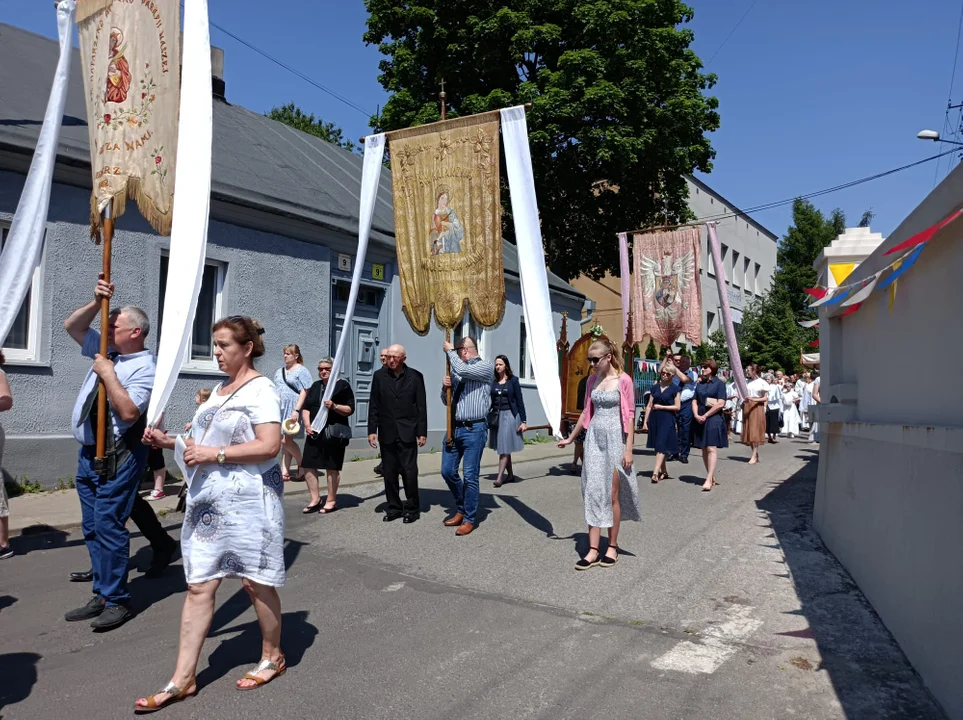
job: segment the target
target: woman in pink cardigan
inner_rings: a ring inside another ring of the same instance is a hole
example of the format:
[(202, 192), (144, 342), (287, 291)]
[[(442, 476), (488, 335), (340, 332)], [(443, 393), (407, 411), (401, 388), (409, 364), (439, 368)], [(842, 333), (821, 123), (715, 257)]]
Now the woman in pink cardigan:
[[(582, 475), (582, 491), (586, 523), (589, 527), (589, 552), (575, 564), (576, 570), (587, 570), (595, 566), (612, 567), (618, 560), (618, 536), (621, 519), (639, 521), (641, 517), (638, 490), (633, 463), (634, 425), (635, 404), (632, 378), (623, 372), (617, 348), (609, 340), (597, 340), (588, 349), (588, 360), (594, 371), (587, 384), (584, 409), (570, 436), (558, 444), (560, 448), (572, 443), (582, 428), (587, 429)], [(600, 552), (601, 528), (608, 528), (608, 546), (603, 556)]]

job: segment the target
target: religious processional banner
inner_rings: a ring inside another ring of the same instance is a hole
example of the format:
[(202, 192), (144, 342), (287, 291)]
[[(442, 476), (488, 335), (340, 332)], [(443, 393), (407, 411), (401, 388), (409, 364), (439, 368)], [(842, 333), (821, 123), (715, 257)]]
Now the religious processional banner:
[(77, 13), (93, 179), (91, 206), (91, 235), (99, 235), (100, 214), (113, 199), (113, 218), (125, 213), (127, 197), (135, 200), (142, 215), (161, 235), (169, 235), (171, 229), (179, 100), (179, 2), (171, 0), (78, 0)]
[(639, 343), (647, 335), (662, 347), (669, 346), (684, 333), (690, 345), (700, 345), (702, 341), (702, 302), (699, 278), (701, 244), (699, 227), (687, 227), (678, 229), (636, 234), (633, 237), (633, 343)]
[(483, 327), (495, 326), (503, 317), (505, 294), (501, 222), (499, 152), (499, 115), (488, 113), (388, 133), (391, 161), (397, 255), (403, 310), (413, 329), (421, 335), (429, 333), (432, 309), (439, 327), (450, 329), (462, 322), (466, 305), (475, 321)]

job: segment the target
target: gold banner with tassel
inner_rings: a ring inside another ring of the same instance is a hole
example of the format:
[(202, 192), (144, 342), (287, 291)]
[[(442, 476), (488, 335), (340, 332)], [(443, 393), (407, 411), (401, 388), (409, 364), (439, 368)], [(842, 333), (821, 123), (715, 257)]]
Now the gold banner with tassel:
[(171, 227), (179, 102), (179, 3), (174, 0), (78, 0), (77, 12), (92, 169), (91, 234), (98, 238), (102, 211), (113, 200), (112, 217), (124, 214), (127, 198), (135, 199), (142, 216), (162, 235), (169, 235)]
[(430, 330), (432, 308), (439, 327), (452, 329), (463, 320), (466, 304), (474, 320), (484, 328), (499, 324), (506, 304), (501, 227), (498, 114), (486, 113), (388, 133), (391, 161), (397, 255), (403, 310), (413, 329), (424, 336)]

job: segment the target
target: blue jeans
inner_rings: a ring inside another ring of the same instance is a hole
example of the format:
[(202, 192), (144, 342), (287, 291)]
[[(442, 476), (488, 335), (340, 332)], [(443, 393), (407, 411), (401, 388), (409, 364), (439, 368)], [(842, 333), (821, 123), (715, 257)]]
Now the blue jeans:
[[(479, 473), (481, 460), (488, 434), (487, 424), (483, 421), (474, 424), (470, 427), (455, 427), (454, 432), (454, 441), (452, 446), (444, 445), (441, 472), (454, 498), (457, 512), (463, 514), (463, 522), (474, 524), (479, 501)], [(458, 469), (463, 459), (463, 479), (459, 477)]]
[(126, 526), (146, 463), (148, 448), (138, 443), (131, 451), (130, 455), (111, 478), (101, 478), (94, 470), (95, 448), (81, 447), (79, 454), (77, 475), (75, 480), (82, 511), (82, 531), (91, 560), (93, 573), (93, 592), (106, 600), (107, 605), (127, 605), (130, 600), (127, 584), (129, 556), (129, 533)]
[(678, 454), (680, 458), (688, 458), (690, 450), (692, 435), (692, 426), (693, 418), (691, 400), (685, 401), (681, 401), (680, 411), (676, 414), (676, 420), (679, 450)]

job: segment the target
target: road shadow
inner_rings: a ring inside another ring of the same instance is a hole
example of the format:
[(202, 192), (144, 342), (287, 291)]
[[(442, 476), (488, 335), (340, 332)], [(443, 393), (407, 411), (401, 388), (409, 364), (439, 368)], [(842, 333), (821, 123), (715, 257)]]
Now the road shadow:
[(677, 480), (688, 484), (702, 486), (706, 481), (706, 477), (699, 477), (692, 475), (680, 475)]
[(579, 478), (581, 475), (581, 464), (578, 469), (579, 470), (573, 472), (571, 468), (571, 463), (565, 463), (565, 464), (549, 468), (546, 474), (550, 476), (561, 476), (573, 478)]
[[(253, 607), (249, 596), (243, 586), (238, 586), (236, 591), (228, 600), (215, 610), (208, 636), (218, 635), (222, 629), (241, 616), (248, 609)], [(286, 571), (290, 569), (304, 547), (309, 544), (291, 539), (285, 539), (284, 558)]]
[[(446, 517), (455, 515), (456, 507), (452, 494), (448, 489), (419, 488), (419, 496), (422, 513), (428, 513), (434, 507), (440, 508), (446, 513)], [(479, 502), (476, 514), (476, 526), (482, 523), (492, 511), (500, 509), (494, 494), (485, 491), (482, 485), (479, 491)]]
[(9, 595), (0, 595), (0, 611), (11, 606), (17, 602), (19, 598)]
[(21, 702), (29, 697), (38, 677), (37, 664), (43, 658), (39, 654), (27, 652), (0, 654), (0, 709)]
[(772, 484), (769, 493), (755, 504), (766, 514), (786, 561), (778, 570), (788, 570), (787, 574), (771, 573), (777, 577), (785, 577), (793, 582), (802, 609), (785, 613), (803, 616), (809, 627), (784, 634), (793, 637), (811, 637), (817, 644), (822, 661), (815, 669), (828, 673), (846, 718), (903, 719), (945, 718), (889, 632), (850, 576), (825, 546), (812, 524), (818, 457), (813, 455), (805, 458), (805, 465), (788, 479)]
[[(200, 690), (242, 666), (248, 671), (259, 663), (262, 635), (256, 619), (242, 625), (223, 629), (209, 634), (209, 638), (230, 633), (239, 633), (238, 635), (222, 640), (209, 657), (208, 666), (197, 675), (197, 685)], [(294, 668), (300, 664), (306, 652), (313, 644), (319, 632), (315, 626), (308, 621), (308, 611), (301, 610), (286, 613), (282, 612), (281, 621), (281, 649), (284, 654), (287, 668)], [(291, 682), (290, 675), (278, 679), (278, 683)], [(238, 670), (236, 680), (244, 674)], [(240, 590), (246, 597), (246, 591)], [(250, 601), (245, 603), (250, 608)]]
[(540, 532), (544, 533), (547, 538), (555, 538), (556, 536), (552, 522), (547, 518), (533, 509), (516, 496), (508, 495), (495, 495), (499, 500), (511, 508), (524, 520), (531, 526)]
[(748, 464), (751, 458), (751, 457), (738, 456), (734, 456), (730, 455), (726, 459), (734, 461)]

